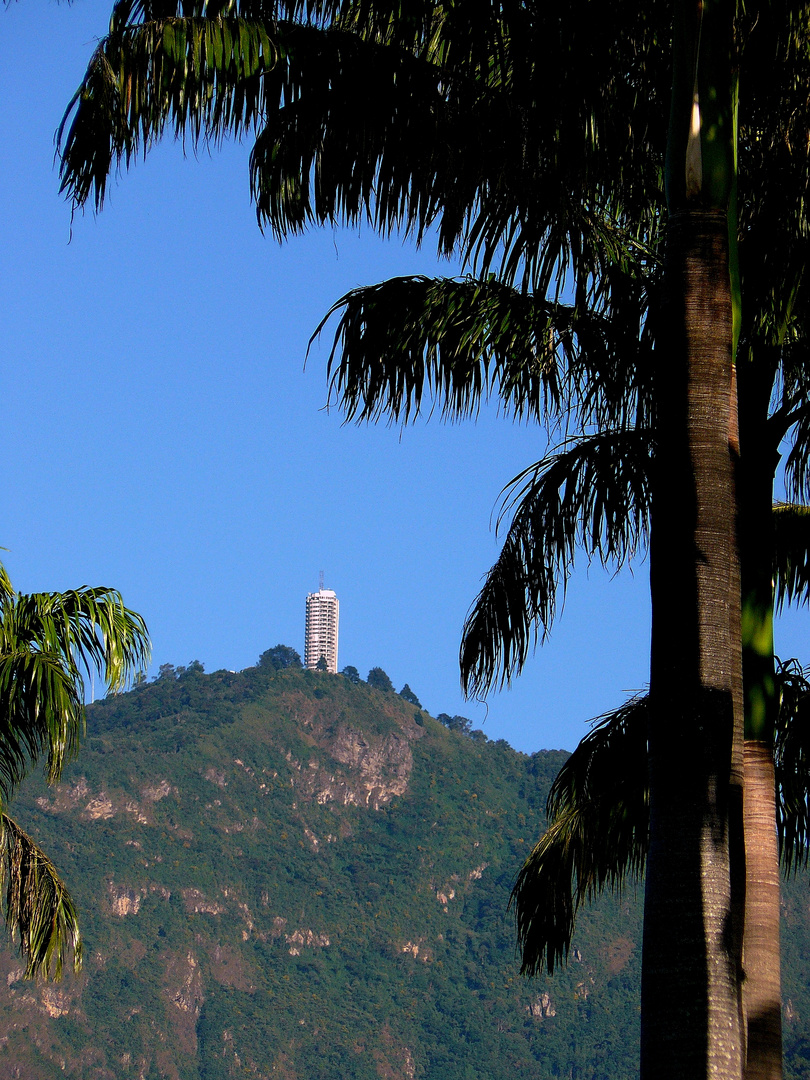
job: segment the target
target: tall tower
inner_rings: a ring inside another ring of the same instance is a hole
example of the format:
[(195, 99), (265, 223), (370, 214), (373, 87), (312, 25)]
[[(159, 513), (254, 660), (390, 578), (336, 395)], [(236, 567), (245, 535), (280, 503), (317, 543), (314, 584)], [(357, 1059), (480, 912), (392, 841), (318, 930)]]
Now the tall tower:
[(325, 660), (328, 673), (337, 673), (338, 655), (338, 637), (339, 603), (334, 591), (323, 588), (323, 575), (321, 574), (319, 591), (307, 594), (306, 603), (305, 651), (305, 667), (310, 670), (315, 670), (321, 657)]

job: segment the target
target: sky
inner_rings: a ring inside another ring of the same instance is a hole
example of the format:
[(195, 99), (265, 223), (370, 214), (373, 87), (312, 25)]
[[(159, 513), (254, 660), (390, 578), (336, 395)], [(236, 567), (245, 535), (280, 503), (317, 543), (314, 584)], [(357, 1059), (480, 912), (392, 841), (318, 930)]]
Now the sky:
[[(504, 738), (521, 751), (574, 747), (592, 719), (646, 685), (649, 660), (648, 567), (642, 560), (617, 575), (581, 560), (549, 639), (509, 690), (490, 694), (485, 704), (462, 699), (457, 654), (464, 617), (499, 549), (494, 522), (503, 485), (547, 451), (547, 437), (537, 426), (513, 424), (491, 405), (475, 421), (446, 425), (434, 417), (405, 428), (345, 425), (338, 411), (326, 409), (326, 348), (315, 346), (305, 364), (309, 336), (333, 302), (352, 288), (409, 273), (453, 275), (459, 268), (400, 238), (382, 240), (370, 230), (319, 229), (280, 245), (258, 229), (248, 187), (248, 142), (185, 156), (180, 145), (167, 140), (113, 184), (103, 211), (75, 216), (58, 192), (53, 133), (109, 20), (110, 0), (77, 0), (72, 5), (22, 0), (0, 8), (0, 254), (3, 396), (2, 558), (17, 590), (25, 592), (108, 584), (147, 619), (153, 643), (153, 668), (199, 659), (207, 670), (245, 668), (277, 642), (303, 651), (305, 594), (318, 588), (319, 571), (341, 601), (339, 666), (383, 667), (398, 690), (407, 682), (429, 711), (466, 715), (492, 739)], [(776, 630), (779, 654), (809, 658), (807, 609), (784, 616)]]

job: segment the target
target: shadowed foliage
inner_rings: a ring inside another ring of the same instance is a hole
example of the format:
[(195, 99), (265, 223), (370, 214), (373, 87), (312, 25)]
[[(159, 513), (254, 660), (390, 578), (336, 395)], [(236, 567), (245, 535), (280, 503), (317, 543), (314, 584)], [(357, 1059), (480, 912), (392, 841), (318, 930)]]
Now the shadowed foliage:
[(514, 910), (523, 974), (538, 975), (545, 966), (550, 974), (567, 958), (578, 910), (607, 888), (620, 889), (626, 877), (641, 874), (647, 853), (649, 823), (646, 734), (648, 719), (648, 698), (637, 696), (615, 711), (600, 718), (564, 764), (550, 790), (547, 805), (549, 827), (520, 870), (510, 898), (510, 907)]
[(515, 508), (500, 554), (472, 608), (465, 625), (460, 658), (463, 685), (468, 694), (482, 692), (495, 683), (503, 684), (519, 673), (537, 637), (546, 634), (555, 614), (558, 587), (563, 590), (578, 550), (618, 568), (646, 544), (650, 509), (650, 437), (646, 431), (633, 430), (591, 435), (574, 441), (514, 479), (501, 517)]
[[(113, 7), (109, 35), (99, 43), (59, 132), (63, 187), (78, 205), (103, 202), (110, 173), (148, 150), (167, 131), (194, 144), (255, 132), (250, 179), (260, 221), (281, 237), (314, 223), (367, 221), (382, 232), (403, 228), (419, 239), (435, 226), (441, 252), (455, 251), (542, 295), (570, 274), (582, 290), (603, 290), (609, 278), (603, 271), (644, 247), (644, 231), (660, 204), (659, 154), (650, 154), (649, 138), (662, 135), (655, 120), (668, 96), (668, 51), (651, 20), (627, 19), (617, 34), (621, 11), (599, 12), (582, 0), (562, 8), (529, 9), (513, 0), (505, 4), (443, 7), (421, 2), (402, 12), (398, 6), (339, 3), (273, 4), (251, 2), (148, 3), (122, 0)], [(623, 118), (632, 111), (640, 118), (630, 134)]]
[(810, 598), (810, 507), (800, 505), (779, 503), (774, 506), (774, 588), (776, 609), (780, 610), (786, 602), (807, 605)]
[(779, 664), (777, 672), (781, 701), (774, 743), (774, 762), (777, 793), (777, 825), (781, 860), (786, 873), (796, 873), (799, 869), (806, 868), (810, 859), (810, 683), (807, 678), (808, 672), (794, 659)]
[[(620, 891), (628, 878), (640, 879), (647, 855), (649, 818), (646, 735), (649, 709), (647, 697), (635, 697), (618, 709), (600, 718), (562, 767), (551, 787), (547, 804), (548, 827), (519, 872), (509, 901), (515, 917), (523, 974), (539, 975), (545, 967), (551, 973), (567, 959), (579, 909), (606, 890)], [(810, 858), (810, 683), (797, 660), (777, 664), (780, 705), (774, 743), (777, 825), (782, 867), (786, 876), (806, 867)]]

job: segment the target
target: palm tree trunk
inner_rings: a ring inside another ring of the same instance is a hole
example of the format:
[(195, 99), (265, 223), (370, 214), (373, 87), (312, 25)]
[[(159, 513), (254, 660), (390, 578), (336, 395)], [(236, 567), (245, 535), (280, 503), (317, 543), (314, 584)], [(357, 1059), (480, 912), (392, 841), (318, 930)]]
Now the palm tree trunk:
[(734, 474), (737, 454), (736, 398), (732, 362), (732, 310), (728, 258), (728, 225), (725, 211), (697, 209), (674, 215), (669, 222), (666, 273), (669, 309), (666, 354), (657, 367), (658, 435), (651, 562), (653, 614), (650, 749), (650, 849), (647, 863), (642, 988), (642, 1080), (740, 1080), (742, 1073), (742, 1031), (739, 987), (742, 926), (742, 679), (739, 635), (740, 617)]
[(736, 222), (732, 222), (736, 181), (736, 94), (732, 60), (733, 0), (677, 0), (673, 42), (673, 88), (666, 161), (667, 243), (664, 280), (665, 326), (656, 367), (657, 435), (651, 544), (652, 639), (650, 701), (650, 845), (647, 865), (642, 973), (641, 1080), (741, 1080), (744, 1059), (741, 990), (741, 961), (745, 882), (742, 817), (743, 727), (739, 557), (737, 552), (735, 474), (739, 449), (733, 358), (735, 327), (729, 236), (736, 236)]
[(782, 1080), (782, 1035), (780, 957), (780, 882), (775, 817), (773, 743), (746, 738), (744, 758), (744, 819), (746, 843), (746, 889), (743, 958), (744, 971), (743, 996), (747, 1027), (747, 1053), (745, 1080)]

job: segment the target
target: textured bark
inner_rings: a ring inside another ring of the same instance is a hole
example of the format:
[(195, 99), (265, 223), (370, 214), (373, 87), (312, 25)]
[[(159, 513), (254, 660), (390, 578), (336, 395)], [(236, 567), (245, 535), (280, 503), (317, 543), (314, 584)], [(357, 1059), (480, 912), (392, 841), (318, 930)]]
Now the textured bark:
[(745, 739), (745, 759), (744, 816), (746, 843), (746, 892), (743, 961), (745, 973), (743, 996), (747, 1025), (747, 1058), (745, 1080), (782, 1080), (782, 1032), (780, 966), (780, 887), (777, 838), (775, 824), (775, 798), (773, 744)]
[(770, 397), (776, 373), (774, 356), (744, 357), (739, 364), (739, 388), (741, 447), (739, 478), (740, 525), (739, 538), (742, 575), (742, 646), (745, 704), (744, 807), (746, 891), (743, 951), (743, 1000), (747, 1029), (746, 1080), (782, 1080), (782, 1051), (780, 968), (780, 881), (776, 824), (773, 748), (778, 706), (774, 669), (772, 560), (773, 556), (773, 480), (779, 457), (775, 434), (769, 430), (768, 417)]
[(728, 265), (728, 226), (725, 211), (693, 210), (673, 216), (669, 222), (666, 273), (668, 332), (657, 368), (659, 447), (656, 461), (651, 566), (653, 608), (650, 751), (650, 849), (647, 863), (642, 989), (641, 1080), (741, 1080), (743, 1063), (740, 979), (744, 881), (742, 841), (742, 690), (739, 564), (736, 541), (735, 469), (738, 454), (735, 392), (732, 363), (732, 311)]

